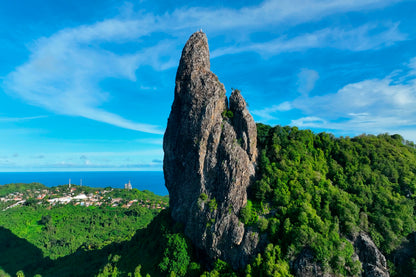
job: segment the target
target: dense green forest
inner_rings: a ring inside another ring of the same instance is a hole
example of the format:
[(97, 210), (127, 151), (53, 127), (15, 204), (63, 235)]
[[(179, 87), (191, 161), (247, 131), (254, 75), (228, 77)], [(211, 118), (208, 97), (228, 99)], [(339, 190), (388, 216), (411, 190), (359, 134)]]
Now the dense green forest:
[[(250, 188), (248, 204), (242, 209), (240, 217), (242, 222), (266, 234), (270, 243), (262, 255), (257, 256), (241, 275), (252, 276), (291, 276), (289, 266), (304, 249), (311, 249), (316, 261), (325, 271), (340, 276), (357, 276), (361, 270), (361, 264), (353, 258), (354, 249), (349, 239), (361, 231), (368, 233), (377, 246), (387, 258), (391, 276), (416, 276), (415, 250), (414, 246), (407, 249), (407, 257), (399, 259), (396, 254), (401, 245), (409, 244), (407, 238), (416, 230), (415, 205), (416, 179), (416, 151), (414, 143), (405, 140), (399, 135), (363, 135), (353, 138), (345, 137), (337, 138), (327, 133), (315, 134), (309, 130), (300, 130), (295, 127), (270, 126), (257, 124), (259, 157), (256, 183)], [(213, 270), (210, 276), (223, 275), (226, 271)], [(401, 264), (393, 264), (394, 259)]]
[(119, 242), (130, 239), (138, 229), (145, 227), (159, 211), (137, 206), (131, 207), (130, 209), (118, 208), (112, 208), (84, 207), (68, 205), (62, 205), (49, 209), (41, 207), (30, 207), (26, 206), (3, 211), (0, 217), (0, 226), (10, 230), (19, 237), (24, 238), (42, 251), (44, 256), (54, 259), (74, 253), (78, 248), (93, 249), (100, 249), (106, 245), (115, 242)]
[[(207, 267), (200, 264), (201, 257), (183, 234), (181, 225), (172, 223), (167, 209), (159, 213), (145, 229), (139, 229), (149, 222), (154, 213), (139, 209), (135, 217), (128, 216), (128, 210), (75, 207), (66, 207), (44, 210), (31, 207), (16, 208), (5, 211), (1, 214), (0, 245), (11, 244), (16, 246), (7, 248), (10, 253), (0, 252), (0, 265), (4, 271), (13, 276), (21, 269), (28, 277), (39, 273), (43, 276), (161, 276), (292, 276), (292, 263), (304, 249), (308, 249), (314, 254), (315, 260), (326, 272), (341, 276), (357, 276), (361, 269), (360, 263), (353, 257), (354, 249), (350, 241), (351, 237), (361, 231), (367, 232), (387, 259), (391, 276), (416, 276), (416, 255), (414, 246), (407, 249), (406, 257), (398, 259), (399, 247), (413, 244), (412, 235), (416, 228), (415, 205), (416, 181), (416, 149), (412, 142), (404, 141), (400, 135), (362, 135), (354, 138), (344, 137), (338, 138), (326, 133), (315, 134), (308, 130), (300, 130), (295, 127), (270, 126), (257, 124), (259, 153), (257, 179), (249, 191), (249, 201), (240, 214), (240, 220), (258, 232), (267, 235), (268, 245), (245, 269), (235, 272), (225, 263), (219, 260)], [(38, 259), (30, 262), (18, 257), (22, 252), (15, 249), (21, 249), (28, 254), (39, 253)], [(72, 233), (89, 235), (80, 240), (74, 238), (77, 246), (67, 239)], [(55, 241), (55, 248), (47, 245), (51, 241)], [(10, 264), (10, 257), (15, 257), (14, 264)], [(21, 223), (10, 223), (12, 219)]]
[[(20, 206), (0, 211), (0, 271), (0, 276), (7, 276), (5, 272), (11, 273), (12, 277), (18, 270), (26, 272), (28, 276), (32, 276), (36, 273), (45, 273), (45, 268), (52, 269), (44, 276), (56, 276), (53, 270), (59, 270), (61, 264), (67, 263), (60, 261), (72, 260), (74, 255), (80, 257), (88, 253), (99, 260), (94, 271), (82, 269), (89, 274), (83, 276), (91, 276), (98, 273), (102, 256), (91, 253), (97, 253), (126, 241), (130, 241), (137, 231), (147, 226), (162, 209), (168, 205), (168, 197), (162, 197), (148, 191), (129, 190), (108, 188), (104, 189), (66, 185), (49, 188), (37, 183), (30, 184), (9, 184), (0, 186), (0, 195), (5, 196), (12, 194), (23, 198), (27, 201)], [(67, 204), (50, 204), (46, 199), (69, 195), (70, 191), (74, 196), (80, 193), (102, 197), (101, 206), (83, 206), (78, 202), (71, 202)], [(33, 198), (41, 191), (48, 194), (41, 200)], [(88, 265), (81, 261), (74, 263), (82, 268)], [(111, 199), (119, 199), (118, 206), (113, 206)], [(66, 267), (69, 276), (79, 276)], [(130, 202), (129, 208), (125, 205)]]
[(27, 190), (32, 191), (46, 189), (48, 188), (42, 184), (38, 183), (32, 183), (28, 184), (22, 183), (13, 183), (11, 184), (1, 185), (0, 188), (0, 197), (3, 197), (11, 193), (21, 192), (26, 194)]
[[(259, 230), (267, 232), (269, 240), (280, 248), (285, 261), (292, 261), (306, 245), (315, 252), (316, 260), (322, 264), (327, 271), (342, 275), (356, 275), (360, 269), (359, 265), (352, 260), (353, 249), (351, 244), (347, 239), (361, 230), (367, 232), (384, 255), (390, 256), (403, 242), (409, 234), (415, 230), (416, 222), (414, 215), (416, 180), (416, 150), (413, 143), (404, 141), (400, 135), (363, 135), (353, 138), (338, 138), (326, 133), (314, 134), (308, 130), (300, 130), (295, 127), (269, 126), (258, 124), (258, 143), (260, 152), (258, 174), (259, 178), (250, 193), (252, 203), (243, 214), (243, 220), (249, 224), (257, 224)], [(391, 274), (395, 275), (394, 264), (389, 262)]]

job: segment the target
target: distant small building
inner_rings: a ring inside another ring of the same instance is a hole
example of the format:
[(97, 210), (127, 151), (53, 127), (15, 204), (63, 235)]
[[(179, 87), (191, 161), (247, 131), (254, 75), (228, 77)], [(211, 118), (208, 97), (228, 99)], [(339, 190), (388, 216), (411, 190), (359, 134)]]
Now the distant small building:
[(85, 194), (80, 194), (74, 197), (73, 198), (73, 199), (78, 200), (84, 200), (88, 198)]
[(132, 186), (130, 180), (129, 181), (129, 182), (124, 185), (124, 189), (131, 190), (132, 188)]

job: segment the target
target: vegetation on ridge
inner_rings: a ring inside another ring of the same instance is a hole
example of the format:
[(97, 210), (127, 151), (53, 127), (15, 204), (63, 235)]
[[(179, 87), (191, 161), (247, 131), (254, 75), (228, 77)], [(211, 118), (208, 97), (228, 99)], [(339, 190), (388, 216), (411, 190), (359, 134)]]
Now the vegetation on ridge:
[[(44, 276), (70, 276), (76, 264), (77, 272), (83, 272), (80, 276), (157, 276), (292, 276), (294, 262), (305, 247), (314, 254), (315, 260), (325, 271), (334, 273), (339, 276), (357, 275), (361, 268), (359, 263), (352, 258), (354, 250), (349, 238), (362, 230), (368, 234), (389, 261), (389, 269), (392, 276), (416, 276), (415, 249), (411, 249), (403, 263), (395, 266), (393, 261), (398, 249), (416, 229), (415, 205), (416, 181), (416, 150), (413, 143), (404, 141), (400, 135), (363, 135), (353, 138), (338, 138), (326, 133), (315, 134), (308, 130), (300, 130), (295, 127), (270, 126), (257, 124), (259, 153), (257, 180), (249, 191), (249, 201), (240, 213), (240, 220), (261, 234), (266, 234), (269, 242), (264, 251), (255, 257), (250, 265), (238, 272), (234, 271), (225, 263), (219, 260), (214, 263), (208, 272), (200, 263), (203, 256), (197, 253), (183, 233), (181, 225), (173, 223), (168, 210), (159, 213), (146, 229), (139, 230), (128, 240), (115, 242), (89, 250), (85, 247), (78, 248), (74, 253), (55, 260), (44, 258), (35, 259), (32, 266), (12, 267), (4, 263), (0, 265), (7, 273), (14, 274), (20, 269), (31, 276), (38, 272)], [(0, 229), (4, 235), (3, 244), (8, 240), (17, 245), (24, 245), (28, 254), (32, 255), (40, 249), (27, 242), (34, 230), (29, 229), (23, 240), (16, 237), (7, 230)], [(206, 195), (201, 194), (198, 201), (206, 201)], [(24, 216), (29, 208), (19, 208)], [(25, 263), (15, 255), (16, 262)], [(103, 218), (97, 217), (97, 223), (101, 223)], [(39, 215), (37, 220), (48, 220)], [(84, 213), (95, 212), (96, 208)], [(123, 229), (124, 222), (118, 224)], [(215, 208), (214, 201), (211, 206)]]
[(384, 134), (378, 136), (364, 135), (353, 138), (338, 138), (326, 133), (314, 134), (308, 130), (300, 130), (295, 127), (274, 127), (258, 124), (258, 144), (259, 148), (258, 173), (259, 178), (250, 192), (250, 197), (253, 202), (253, 209), (250, 222), (266, 225), (261, 218), (267, 219), (268, 240), (281, 248), (284, 259), (288, 262), (294, 260), (304, 247), (311, 247), (317, 259), (327, 271), (343, 275), (356, 275), (360, 269), (359, 264), (352, 259), (353, 247), (347, 238), (361, 230), (369, 233), (374, 242), (385, 255), (391, 254), (416, 227), (416, 219), (414, 215), (416, 184), (416, 151), (411, 143), (406, 143), (401, 136)]

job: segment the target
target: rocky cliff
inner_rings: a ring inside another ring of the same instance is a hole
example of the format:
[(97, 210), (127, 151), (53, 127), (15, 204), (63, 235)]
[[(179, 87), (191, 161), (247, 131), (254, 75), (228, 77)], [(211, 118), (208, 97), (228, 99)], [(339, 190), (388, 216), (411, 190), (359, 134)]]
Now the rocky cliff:
[(211, 259), (221, 258), (236, 268), (244, 266), (260, 244), (258, 234), (250, 232), (238, 219), (238, 214), (247, 201), (247, 188), (254, 177), (257, 152), (256, 146), (257, 136), (255, 122), (246, 107), (246, 103), (238, 90), (233, 91), (228, 102), (224, 86), (210, 70), (209, 50), (206, 35), (202, 32), (196, 32), (190, 37), (183, 50), (176, 76), (175, 96), (164, 137), (164, 173), (166, 186), (169, 190), (171, 215), (175, 221), (182, 223), (185, 227), (185, 234), (190, 238), (194, 245)]
[(372, 240), (366, 233), (362, 232), (354, 236), (353, 241), (355, 252), (358, 256), (363, 268), (363, 277), (390, 277), (387, 267), (386, 257), (381, 253)]
[[(359, 261), (362, 266), (362, 271), (359, 276), (366, 277), (390, 277), (385, 256), (381, 253), (368, 234), (362, 231), (356, 234), (353, 234), (350, 241), (354, 247), (354, 259)], [(337, 275), (324, 271), (322, 264), (315, 261), (315, 253), (310, 248), (305, 247), (293, 262), (292, 265), (293, 272), (296, 277), (328, 277), (337, 276)]]

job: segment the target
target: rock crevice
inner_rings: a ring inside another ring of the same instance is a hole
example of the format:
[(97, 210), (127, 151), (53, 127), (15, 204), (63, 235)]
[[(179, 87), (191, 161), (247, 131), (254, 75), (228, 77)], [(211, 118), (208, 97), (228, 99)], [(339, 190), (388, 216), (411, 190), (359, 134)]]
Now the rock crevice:
[(233, 91), (228, 102), (224, 86), (210, 70), (209, 51), (207, 39), (204, 33), (196, 32), (190, 37), (183, 50), (176, 77), (175, 95), (164, 138), (164, 172), (166, 186), (169, 190), (171, 215), (175, 221), (184, 224), (186, 234), (197, 248), (201, 250), (212, 260), (219, 258), (229, 263), (235, 268), (244, 267), (256, 251), (259, 241), (258, 234), (248, 232), (238, 218), (239, 211), (247, 203), (247, 189), (255, 174), (255, 163), (257, 156), (257, 136), (255, 122), (247, 109), (245, 101), (238, 90)]

